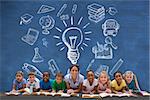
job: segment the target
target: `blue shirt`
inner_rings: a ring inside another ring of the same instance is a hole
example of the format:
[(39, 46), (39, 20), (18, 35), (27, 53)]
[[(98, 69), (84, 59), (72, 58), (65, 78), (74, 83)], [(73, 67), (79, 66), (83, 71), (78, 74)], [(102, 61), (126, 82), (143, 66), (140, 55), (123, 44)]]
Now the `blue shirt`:
[(129, 89), (136, 90), (137, 90), (136, 83), (135, 85), (135, 80), (132, 80), (131, 83), (128, 84), (127, 82), (127, 84)]
[(14, 78), (13, 83), (16, 87), (16, 90), (18, 90), (22, 89), (24, 84), (26, 84), (26, 80), (23, 78), (24, 79), (20, 82), (19, 82), (15, 79)]
[(48, 82), (44, 82), (43, 79), (40, 81), (40, 89), (45, 90), (51, 90), (52, 88), (53, 80), (51, 78)]

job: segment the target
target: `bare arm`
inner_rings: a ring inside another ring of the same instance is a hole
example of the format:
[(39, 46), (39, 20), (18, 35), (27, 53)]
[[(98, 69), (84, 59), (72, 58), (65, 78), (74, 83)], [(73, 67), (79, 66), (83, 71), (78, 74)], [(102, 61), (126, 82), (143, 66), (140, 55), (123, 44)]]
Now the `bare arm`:
[(140, 90), (140, 89), (137, 79), (136, 75), (134, 75), (134, 77), (136, 88)]
[(82, 87), (83, 83), (80, 83), (78, 88), (74, 90), (74, 93), (79, 93), (82, 89)]
[(17, 85), (13, 84), (13, 88), (12, 89), (13, 91), (16, 90), (16, 86)]
[(92, 91), (91, 91), (93, 94), (96, 93), (97, 89), (97, 87), (96, 85)]
[(82, 93), (83, 93), (87, 94), (88, 92), (87, 90), (86, 92), (86, 87), (84, 85), (82, 88)]
[(119, 92), (117, 91), (116, 91), (114, 87), (111, 87), (112, 92), (117, 94)]
[(67, 89), (71, 89), (70, 85), (67, 81), (66, 83)]

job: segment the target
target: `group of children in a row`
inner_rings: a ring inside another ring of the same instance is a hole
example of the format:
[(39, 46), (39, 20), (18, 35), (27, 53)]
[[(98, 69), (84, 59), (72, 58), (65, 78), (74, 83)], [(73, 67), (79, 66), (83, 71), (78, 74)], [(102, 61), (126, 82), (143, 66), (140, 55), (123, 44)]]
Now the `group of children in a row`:
[(56, 79), (54, 80), (50, 79), (50, 75), (49, 72), (44, 72), (43, 75), (43, 79), (42, 79), (39, 81), (38, 77), (37, 79), (34, 72), (30, 72), (28, 75), (28, 77), (27, 82), (23, 77), (23, 73), (22, 71), (18, 71), (16, 74), (16, 79), (14, 79), (13, 84), (13, 89), (12, 91), (22, 92), (26, 92), (26, 88), (31, 89), (32, 89), (32, 92), (44, 91), (49, 92), (53, 92), (70, 93), (77, 93), (81, 92), (86, 94), (103, 93), (101, 92), (112, 93), (122, 93), (126, 92), (131, 93), (135, 90), (139, 90), (138, 82), (137, 81), (136, 77), (133, 73), (132, 71), (126, 71), (123, 75), (122, 73), (118, 71), (114, 73), (114, 80), (111, 81), (106, 71), (102, 71), (99, 76), (98, 79), (95, 78), (94, 73), (92, 70), (87, 71), (87, 79), (84, 80), (84, 76), (79, 73), (79, 66), (77, 65), (72, 65), (70, 68), (70, 72), (64, 77), (63, 78), (63, 74), (59, 72), (56, 75)]

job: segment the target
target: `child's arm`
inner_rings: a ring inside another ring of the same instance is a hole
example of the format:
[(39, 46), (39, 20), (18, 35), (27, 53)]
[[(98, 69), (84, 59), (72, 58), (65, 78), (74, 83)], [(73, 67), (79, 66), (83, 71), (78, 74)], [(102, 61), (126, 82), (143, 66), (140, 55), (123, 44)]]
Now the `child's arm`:
[(25, 92), (24, 88), (25, 89), (26, 88), (26, 84), (23, 84), (23, 88), (18, 90), (18, 92)]
[(14, 83), (13, 86), (12, 91), (16, 91), (16, 85)]
[(134, 75), (135, 85), (138, 90), (140, 90), (140, 89), (137, 78), (135, 74)]
[(116, 91), (114, 87), (111, 87), (112, 92), (116, 94), (119, 92), (117, 91)]
[(128, 88), (127, 86), (126, 86), (122, 88), (122, 92), (125, 93), (130, 90)]
[(83, 93), (87, 94), (88, 92), (87, 90), (86, 92), (86, 87), (84, 86), (82, 86), (82, 93)]
[(91, 91), (93, 94), (96, 93), (97, 89), (97, 87), (96, 85), (92, 91)]

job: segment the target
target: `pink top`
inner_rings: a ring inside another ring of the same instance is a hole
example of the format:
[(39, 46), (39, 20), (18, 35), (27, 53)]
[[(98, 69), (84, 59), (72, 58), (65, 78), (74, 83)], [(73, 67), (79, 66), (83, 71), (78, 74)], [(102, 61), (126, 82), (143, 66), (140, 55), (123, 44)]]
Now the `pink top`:
[(102, 92), (106, 90), (106, 89), (110, 89), (110, 82), (109, 80), (106, 84), (102, 84), (99, 80), (98, 87), (98, 92)]

